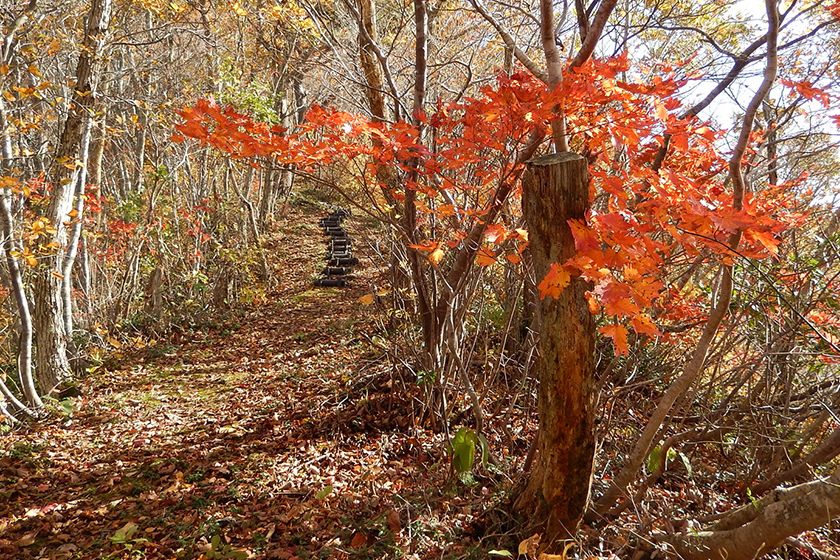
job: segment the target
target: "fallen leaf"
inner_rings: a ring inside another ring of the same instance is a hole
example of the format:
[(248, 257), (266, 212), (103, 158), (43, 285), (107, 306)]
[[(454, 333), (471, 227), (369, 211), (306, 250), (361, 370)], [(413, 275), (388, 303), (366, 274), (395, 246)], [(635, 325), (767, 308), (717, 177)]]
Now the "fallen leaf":
[(541, 538), (541, 534), (535, 534), (530, 537), (520, 542), (518, 548), (518, 555), (526, 555), (536, 557), (539, 545)]
[(390, 531), (393, 535), (399, 534), (401, 530), (401, 525), (399, 513), (396, 510), (390, 509), (387, 514), (387, 524)]
[(362, 531), (357, 531), (351, 540), (350, 545), (353, 548), (361, 548), (367, 545), (367, 536)]

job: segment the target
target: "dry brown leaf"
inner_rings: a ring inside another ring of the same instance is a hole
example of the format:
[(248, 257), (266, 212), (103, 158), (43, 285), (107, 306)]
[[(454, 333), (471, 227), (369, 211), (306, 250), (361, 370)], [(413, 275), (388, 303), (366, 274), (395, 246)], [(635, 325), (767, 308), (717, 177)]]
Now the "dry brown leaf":
[(520, 542), (518, 549), (518, 555), (527, 555), (531, 557), (536, 557), (541, 537), (541, 534), (535, 534), (530, 537)]
[(367, 545), (367, 537), (364, 532), (357, 531), (351, 540), (350, 545), (353, 548), (361, 548)]
[(401, 530), (401, 526), (399, 513), (396, 510), (390, 509), (387, 514), (387, 524), (390, 531), (393, 535), (399, 534)]
[(21, 547), (26, 547), (30, 546), (34, 543), (38, 533), (36, 530), (35, 532), (31, 532), (24, 535), (19, 539), (16, 544)]

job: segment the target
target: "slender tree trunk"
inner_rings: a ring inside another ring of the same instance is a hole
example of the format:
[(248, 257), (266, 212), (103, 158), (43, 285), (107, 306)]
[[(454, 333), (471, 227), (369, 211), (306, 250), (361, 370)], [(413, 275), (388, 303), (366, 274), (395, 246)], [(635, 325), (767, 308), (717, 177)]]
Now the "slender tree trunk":
[[(442, 322), (437, 322), (424, 273), (424, 266), (418, 251), (408, 249), (409, 264), (420, 313), (426, 353), (428, 363), (423, 365), (431, 371), (436, 371), (439, 364), (440, 327)], [(428, 28), (426, 0), (413, 0), (416, 37), (413, 98), (412, 110), (414, 114), (414, 124), (418, 128), (421, 139), (423, 134), (422, 126), (418, 118), (424, 107), (425, 103), (428, 62), (427, 57), (427, 34)], [(416, 201), (417, 191), (407, 186), (418, 182), (420, 161), (416, 157), (410, 162), (411, 169), (405, 188), (403, 220), (404, 231), (410, 244), (416, 244), (418, 240), (417, 209)]]
[[(101, 193), (103, 188), (102, 181), (102, 173), (105, 149), (107, 138), (107, 110), (103, 109), (103, 113), (98, 120), (97, 126), (92, 129), (92, 144), (87, 170), (90, 184)], [(83, 227), (84, 216), (80, 214), (78, 218), (82, 227), (79, 251), (81, 259), (80, 274), (80, 282), (85, 298), (85, 309), (89, 321), (93, 316), (94, 309), (93, 302), (93, 281), (87, 242), (87, 238), (84, 234)], [(106, 82), (105, 87), (107, 92), (108, 85)]]
[(75, 215), (72, 222), (67, 248), (61, 268), (63, 320), (68, 339), (68, 344), (72, 346), (72, 337), (74, 329), (73, 321), (72, 276), (73, 267), (78, 253), (79, 241), (82, 234), (84, 205), (87, 176), (87, 165), (90, 143), (92, 121), (89, 117), (85, 122), (80, 159), (85, 164), (79, 171), (74, 194), (75, 202), (74, 207)]
[[(536, 460), (525, 488), (516, 501), (515, 508), (544, 531), (544, 540), (549, 546), (555, 539), (572, 537), (587, 506), (590, 489), (595, 445), (593, 405), (595, 326), (585, 298), (587, 284), (577, 277), (557, 298), (549, 297), (536, 301), (536, 321), (539, 333), (536, 373), (540, 383), (538, 396), (539, 426)], [(562, 264), (575, 253), (574, 239), (567, 221), (571, 219), (583, 219), (589, 206), (588, 172), (586, 159), (576, 154), (566, 152), (532, 159), (523, 178), (523, 209), (529, 232), (529, 246), (536, 278), (542, 279), (554, 263)]]
[[(10, 188), (2, 188), (0, 192), (0, 235), (2, 235), (2, 248), (8, 270), (11, 291), (16, 305), (20, 327), (17, 361), (19, 378), (24, 398), (29, 407), (37, 410), (43, 405), (35, 384), (32, 364), (33, 346), (33, 329), (31, 312), (20, 264), (17, 258), (18, 246), (15, 236), (14, 219), (12, 208), (12, 193)], [(13, 156), (12, 142), (4, 99), (0, 99), (0, 173), (7, 176)], [(14, 28), (8, 30), (3, 42), (2, 59), (7, 62), (11, 58), (14, 41)], [(17, 401), (4, 391), (5, 397), (17, 406)], [(21, 25), (28, 16), (24, 13), (16, 24)], [(26, 414), (33, 415), (35, 412), (23, 407)], [(32, 10), (35, 6), (33, 2), (27, 10)], [(4, 411), (9, 417), (13, 417), (4, 407)]]
[(292, 84), (294, 95), (296, 124), (300, 124), (304, 122), (306, 113), (308, 110), (307, 92), (303, 85), (302, 80), (298, 77), (294, 77), (292, 80)]
[(359, 0), (359, 33), (358, 37), (360, 61), (367, 86), (366, 93), (371, 113), (376, 120), (384, 120), (385, 114), (384, 81), (378, 59), (375, 54), (373, 42), (379, 38), (376, 27), (376, 7), (373, 0)]
[[(563, 62), (556, 44), (554, 17), (554, 4), (552, 0), (540, 0), (540, 28), (541, 40), (545, 57), (548, 82), (549, 88), (556, 88), (562, 85)], [(566, 152), (568, 148), (566, 133), (565, 117), (563, 113), (562, 105), (555, 108), (556, 116), (551, 122), (552, 134), (556, 152)]]
[(67, 117), (65, 121), (48, 178), (53, 190), (46, 216), (55, 231), (56, 247), (53, 254), (39, 267), (34, 276), (35, 331), (37, 380), (40, 389), (44, 395), (72, 377), (67, 352), (69, 334), (66, 329), (62, 291), (62, 274), (65, 256), (69, 241), (66, 221), (72, 208), (73, 194), (82, 168), (77, 165), (68, 166), (68, 162), (76, 162), (81, 155), (82, 145), (83, 125), (93, 107), (95, 95), (94, 78), (110, 20), (111, 0), (92, 0), (86, 24), (86, 32), (76, 71), (76, 84)]

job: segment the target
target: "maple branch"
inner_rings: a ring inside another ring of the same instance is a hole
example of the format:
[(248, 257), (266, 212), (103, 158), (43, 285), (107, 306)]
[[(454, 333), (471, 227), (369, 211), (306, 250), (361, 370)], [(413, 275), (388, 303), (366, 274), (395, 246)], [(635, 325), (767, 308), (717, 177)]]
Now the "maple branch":
[(427, 12), (425, 0), (414, 0), (415, 16), (415, 31), (416, 35), (415, 48), (415, 72), (413, 104), (413, 116), (415, 120), (419, 118), (419, 114), (423, 109), (426, 91), (427, 71), (427, 35), (428, 29)]
[[(422, 142), (422, 130), (420, 118), (424, 105), (426, 92), (427, 68), (428, 15), (425, 0), (413, 0), (415, 27), (415, 60), (412, 115), (414, 123), (418, 130), (418, 142)], [(419, 305), (427, 350), (432, 352), (432, 363), (435, 359), (434, 350), (437, 344), (436, 335), (435, 315), (428, 287), (423, 277), (420, 255), (415, 251), (409, 250), (408, 257)], [(411, 244), (417, 244), (417, 216), (416, 191), (410, 184), (416, 185), (420, 174), (419, 168), (421, 163), (418, 155), (411, 159), (409, 176), (405, 186), (403, 226)], [(435, 363), (425, 365), (434, 368)]]
[(798, 310), (797, 306), (790, 302), (782, 291), (777, 287), (774, 279), (764, 271), (751, 259), (729, 244), (714, 238), (696, 232), (690, 231), (677, 227), (678, 231), (724, 246), (730, 252), (744, 261), (752, 268), (766, 281), (768, 285), (776, 294), (782, 302), (788, 308), (804, 323), (824, 342), (840, 356), (840, 348), (823, 334), (820, 331), (811, 321)]
[[(540, 33), (547, 70), (549, 89), (555, 89), (561, 86), (563, 77), (563, 63), (556, 42), (554, 20), (553, 0), (540, 0)], [(550, 121), (555, 148), (558, 153), (568, 151), (568, 144), (566, 136), (566, 128), (562, 105), (558, 104), (555, 108), (556, 117)]]
[(584, 0), (575, 0), (575, 10), (581, 41), (585, 41), (590, 28), (589, 20), (584, 2)]
[(547, 74), (544, 72), (519, 48), (511, 35), (504, 26), (493, 17), (481, 4), (479, 0), (470, 0), (470, 3), (483, 18), (494, 27), (506, 46), (510, 49), (515, 57), (521, 63), (536, 77), (544, 83), (548, 83), (549, 79)]
[[(626, 503), (614, 506), (632, 483), (636, 480), (638, 473), (672, 408), (678, 399), (685, 394), (704, 370), (711, 345), (723, 320), (728, 312), (733, 290), (733, 266), (725, 263), (721, 268), (721, 278), (717, 292), (717, 301), (713, 303), (708, 319), (690, 359), (685, 365), (682, 373), (666, 390), (639, 436), (626, 463), (614, 478), (608, 488), (594, 506), (594, 513), (616, 515), (626, 507)], [(765, 0), (768, 22), (767, 38), (768, 42), (767, 62), (763, 81), (750, 102), (749, 107), (753, 108), (751, 117), (746, 115), (738, 144), (730, 162), (730, 175), (735, 183), (734, 206), (738, 211), (742, 205), (744, 187), (741, 163), (752, 128), (755, 112), (772, 86), (777, 72), (777, 41), (779, 26), (779, 17), (775, 0)], [(734, 252), (740, 243), (741, 231), (737, 230), (729, 239), (727, 247)]]
[[(510, 176), (501, 180), (501, 183), (491, 199), (481, 214), (482, 218), (475, 224), (462, 242), (464, 248), (458, 255), (454, 264), (447, 277), (447, 281), (450, 286), (459, 286), (469, 269), (480, 246), (480, 242), (488, 224), (494, 221), (521, 174), (522, 170), (518, 169)], [(518, 153), (513, 167), (516, 169), (530, 159), (536, 152), (545, 136), (545, 131), (535, 129), (532, 133), (527, 144)]]
[[(720, 81), (704, 98), (682, 113), (678, 118), (684, 119), (696, 116), (705, 109), (738, 78), (743, 70), (751, 63), (761, 59), (752, 54), (768, 41), (768, 33), (753, 42), (737, 55), (730, 55), (734, 60), (732, 67)], [(780, 52), (789, 48), (816, 35), (820, 30), (832, 23), (830, 20), (817, 25), (807, 33), (778, 46), (776, 51)], [(667, 132), (663, 138), (663, 144), (658, 151), (651, 168), (656, 171), (661, 168), (665, 160), (672, 136)], [(781, 17), (780, 21), (785, 19)]]
[(570, 68), (575, 68), (580, 66), (590, 58), (600, 38), (604, 28), (617, 3), (617, 0), (604, 0), (599, 7), (592, 22), (589, 26), (586, 35), (582, 40), (582, 44), (578, 52), (570, 64)]
[[(779, 16), (775, 0), (766, 0), (769, 25), (767, 36), (767, 61), (763, 79), (761, 84), (749, 103), (745, 112), (743, 124), (734, 150), (729, 162), (730, 177), (733, 182), (734, 192), (733, 206), (735, 210), (741, 210), (745, 191), (747, 187), (743, 174), (742, 164), (744, 153), (746, 152), (757, 112), (775, 82), (778, 69), (778, 42)], [(737, 239), (732, 243), (737, 247)]]

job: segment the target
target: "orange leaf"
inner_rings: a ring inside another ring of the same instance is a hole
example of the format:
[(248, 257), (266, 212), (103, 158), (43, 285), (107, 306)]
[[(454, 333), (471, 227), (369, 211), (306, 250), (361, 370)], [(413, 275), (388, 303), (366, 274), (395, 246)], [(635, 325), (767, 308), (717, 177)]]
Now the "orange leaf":
[(605, 311), (609, 314), (615, 316), (632, 316), (636, 314), (640, 311), (637, 305), (630, 299), (625, 297), (612, 301), (604, 301)]
[(541, 297), (549, 297), (558, 298), (570, 281), (570, 275), (564, 266), (557, 263), (552, 263), (548, 272), (538, 285), (538, 289)]
[(614, 316), (632, 316), (638, 314), (640, 310), (631, 298), (630, 287), (626, 284), (610, 280), (604, 287), (599, 289), (602, 302), (607, 313)]
[(506, 238), (508, 234), (507, 229), (501, 224), (490, 224), (485, 230), (485, 237), (488, 242), (497, 244), (503, 242)]
[(353, 548), (360, 548), (364, 547), (367, 543), (367, 537), (364, 532), (359, 531), (354, 534), (349, 545)]
[(480, 266), (486, 267), (491, 265), (496, 262), (496, 256), (494, 252), (488, 247), (482, 247), (478, 252), (476, 256), (476, 263)]
[(599, 249), (599, 242), (594, 231), (585, 224), (582, 220), (570, 219), (568, 223), (575, 241), (576, 251), (585, 251), (591, 249)]
[(821, 103), (824, 107), (828, 108), (831, 103), (831, 96), (824, 90), (814, 86), (810, 81), (794, 81), (782, 78), (780, 82), (786, 86), (791, 88), (804, 98), (810, 100), (814, 99)]
[(631, 319), (631, 325), (636, 333), (647, 335), (654, 338), (660, 334), (659, 330), (648, 315), (644, 314), (639, 314)]
[(600, 333), (612, 339), (616, 354), (619, 355), (627, 355), (629, 352), (627, 338), (627, 330), (624, 326), (617, 324), (611, 324), (599, 328)]
[(753, 230), (745, 230), (745, 237), (751, 241), (760, 243), (774, 257), (778, 255), (778, 246), (781, 242), (774, 237), (771, 233)]

